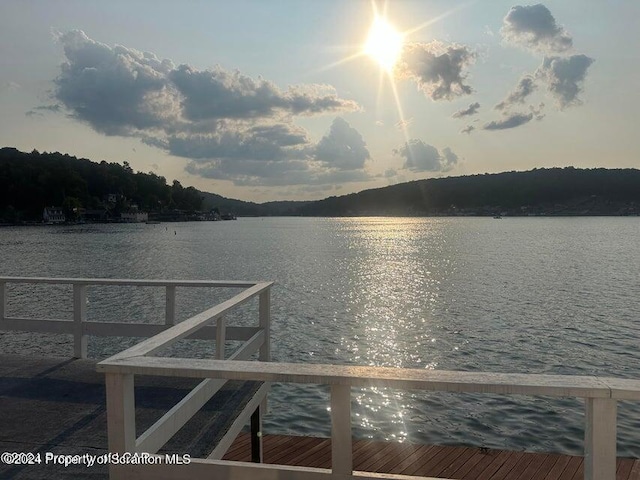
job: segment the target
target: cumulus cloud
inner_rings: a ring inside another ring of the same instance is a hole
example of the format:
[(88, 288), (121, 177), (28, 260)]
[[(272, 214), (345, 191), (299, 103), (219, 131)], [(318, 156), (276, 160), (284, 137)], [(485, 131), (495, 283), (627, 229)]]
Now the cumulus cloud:
[(307, 138), (305, 131), (298, 127), (285, 124), (256, 126), (241, 132), (234, 127), (217, 135), (191, 135), (170, 137), (164, 148), (174, 155), (192, 159), (186, 168), (189, 173), (207, 178), (233, 181), (235, 185), (246, 186), (321, 185), (325, 183), (338, 183), (371, 180), (370, 176), (364, 169), (364, 162), (371, 157), (362, 136), (342, 118), (337, 117), (333, 122), (328, 133), (315, 145)]
[(362, 170), (328, 170), (311, 167), (308, 162), (292, 160), (277, 162), (246, 161), (238, 162), (227, 160), (213, 160), (205, 163), (192, 162), (187, 165), (186, 170), (190, 173), (206, 178), (232, 181), (236, 186), (277, 186), (300, 185), (332, 185), (337, 188), (337, 184), (371, 180), (371, 176)]
[(62, 44), (67, 61), (61, 67), (61, 73), (55, 81), (56, 87), (55, 96), (58, 101), (71, 111), (73, 116), (88, 123), (97, 131), (110, 135), (125, 135), (136, 129), (160, 128), (167, 121), (167, 117), (176, 118), (179, 112), (171, 111), (170, 101), (163, 105), (163, 100), (170, 96), (170, 87), (167, 83), (166, 76), (173, 68), (173, 64), (167, 60), (160, 61), (154, 54), (140, 52), (120, 46), (113, 47), (91, 40), (83, 31), (75, 30), (59, 36), (58, 40)]
[[(230, 72), (218, 67), (212, 70), (199, 71), (187, 65), (177, 67), (169, 60), (160, 60), (153, 54), (119, 46), (111, 47), (91, 39), (83, 31), (75, 30), (58, 36), (58, 40), (62, 44), (67, 60), (61, 67), (61, 73), (56, 80), (55, 97), (79, 119), (87, 122), (96, 130), (106, 134), (125, 135), (138, 130), (158, 129), (169, 132), (179, 130), (208, 128), (210, 122), (221, 119), (257, 119), (274, 117), (278, 115), (307, 115), (357, 110), (355, 102), (339, 98), (331, 87), (319, 85), (291, 87), (286, 91), (263, 79), (255, 80), (237, 71)], [(203, 121), (205, 125), (193, 125)]]
[(465, 83), (467, 76), (464, 70), (475, 61), (476, 54), (467, 47), (462, 45), (446, 45), (437, 41), (427, 43), (412, 43), (405, 46), (396, 71), (401, 78), (407, 78), (415, 81), (418, 87), (433, 100), (451, 100), (456, 97), (471, 94), (474, 90)]
[[(95, 41), (79, 30), (57, 35), (66, 57), (55, 83), (53, 96), (62, 108), (97, 131), (107, 135), (135, 136), (146, 143), (174, 155), (190, 159), (188, 170), (195, 175), (228, 180), (245, 185), (275, 185), (281, 182), (318, 184), (323, 181), (355, 181), (369, 178), (362, 168), (369, 155), (361, 135), (340, 118), (335, 120), (329, 133), (316, 145), (309, 138), (306, 131), (293, 123), (295, 117), (354, 111), (360, 108), (355, 102), (339, 97), (334, 88), (328, 85), (305, 85), (289, 87), (285, 90), (262, 78), (255, 79), (236, 71), (228, 71), (219, 66), (209, 70), (199, 70), (187, 65), (176, 66), (172, 61), (159, 59), (156, 55), (121, 46), (111, 46)], [(44, 106), (33, 110), (34, 114), (52, 107)]]
[(441, 153), (437, 148), (418, 139), (412, 139), (399, 148), (392, 150), (394, 154), (404, 158), (405, 161), (402, 169), (407, 169), (416, 172), (426, 171), (437, 172), (445, 172), (450, 170), (457, 164), (458, 156), (448, 147), (444, 148)]
[(304, 130), (289, 124), (262, 125), (243, 129), (241, 125), (232, 124), (223, 126), (214, 132), (207, 134), (183, 134), (167, 136), (164, 147), (173, 155), (194, 159), (209, 159), (213, 158), (224, 159), (272, 161), (303, 157), (305, 148), (309, 141)]
[(505, 117), (504, 119), (487, 123), (483, 127), (484, 130), (501, 130), (514, 128), (525, 124), (529, 122), (533, 119), (534, 115), (533, 113), (526, 114), (520, 113), (515, 113)]
[(329, 166), (342, 170), (348, 170), (359, 169), (363, 167), (366, 160), (370, 159), (370, 154), (360, 133), (349, 125), (343, 118), (336, 117), (331, 125), (329, 133), (320, 140), (315, 149), (315, 159)]
[(536, 72), (536, 76), (546, 81), (549, 91), (555, 98), (560, 108), (563, 109), (570, 106), (578, 105), (582, 103), (578, 96), (582, 91), (584, 82), (588, 68), (594, 61), (594, 59), (582, 54), (565, 57), (545, 57), (542, 64)]
[(515, 88), (508, 95), (504, 100), (497, 104), (494, 108), (498, 110), (505, 110), (516, 104), (524, 104), (526, 99), (538, 88), (535, 82), (535, 78), (531, 75), (524, 75), (519, 81)]
[(550, 53), (556, 53), (563, 52), (571, 48), (573, 42), (571, 37), (563, 27), (558, 25), (555, 19), (547, 7), (541, 4), (526, 6), (515, 6), (510, 9), (503, 21), (501, 32), (504, 39), (508, 42), (516, 44), (532, 50)]
[(454, 118), (462, 118), (467, 116), (471, 116), (477, 113), (480, 107), (480, 103), (476, 102), (471, 104), (466, 108), (456, 112), (451, 116)]
[(255, 80), (237, 71), (230, 72), (218, 67), (212, 70), (199, 71), (187, 65), (182, 65), (168, 73), (168, 78), (176, 87), (183, 97), (181, 104), (183, 113), (189, 120), (198, 120), (218, 118), (245, 118), (270, 117), (281, 111), (297, 115), (307, 115), (357, 109), (357, 105), (351, 101), (340, 99), (330, 86), (291, 87), (286, 91), (282, 91), (274, 84), (263, 79)]
[(475, 127), (472, 125), (468, 125), (460, 131), (460, 133), (471, 134), (471, 132), (475, 130)]

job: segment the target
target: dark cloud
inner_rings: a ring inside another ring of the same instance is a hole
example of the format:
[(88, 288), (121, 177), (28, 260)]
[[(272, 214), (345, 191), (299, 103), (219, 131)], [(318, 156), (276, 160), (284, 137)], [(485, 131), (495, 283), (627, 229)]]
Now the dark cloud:
[(416, 172), (424, 171), (439, 172), (443, 172), (451, 170), (457, 163), (458, 157), (451, 149), (447, 147), (440, 153), (437, 148), (418, 139), (413, 139), (399, 148), (393, 150), (393, 153), (405, 159), (404, 168)]
[(495, 106), (495, 109), (500, 110), (505, 110), (516, 104), (524, 104), (527, 97), (533, 93), (537, 88), (534, 77), (531, 75), (524, 75), (519, 81), (514, 90), (510, 92), (506, 98)]
[(514, 128), (525, 124), (531, 121), (534, 117), (533, 113), (526, 114), (520, 113), (515, 113), (508, 116), (502, 120), (496, 121), (492, 121), (484, 125), (483, 128), (485, 130), (501, 130)]
[(462, 133), (471, 134), (471, 132), (475, 130), (475, 127), (472, 125), (468, 125), (459, 132)]
[(456, 112), (451, 116), (454, 118), (462, 118), (467, 116), (471, 116), (477, 113), (480, 107), (480, 103), (476, 102), (471, 104), (466, 108)]
[(504, 19), (501, 31), (503, 37), (506, 41), (523, 46), (532, 50), (555, 53), (566, 51), (572, 47), (572, 38), (563, 27), (558, 26), (555, 19), (547, 7), (541, 4), (526, 6), (513, 6)]
[(315, 159), (322, 162), (328, 166), (342, 170), (348, 170), (359, 169), (363, 167), (366, 160), (370, 159), (370, 154), (362, 137), (359, 132), (350, 126), (343, 118), (336, 117), (331, 125), (329, 133), (320, 140), (315, 149)]
[(584, 82), (588, 68), (594, 61), (594, 59), (582, 54), (565, 57), (545, 57), (541, 66), (536, 72), (536, 76), (546, 81), (548, 89), (555, 98), (560, 108), (563, 109), (569, 106), (578, 105), (582, 103), (578, 96), (583, 90), (582, 86)]
[(403, 51), (402, 56), (397, 68), (398, 74), (402, 77), (411, 79), (416, 82), (419, 88), (433, 100), (451, 100), (456, 97), (473, 93), (471, 86), (465, 84), (466, 76), (464, 70), (475, 61), (476, 54), (467, 47), (460, 45), (446, 45), (437, 41), (428, 43), (414, 43), (406, 45)]

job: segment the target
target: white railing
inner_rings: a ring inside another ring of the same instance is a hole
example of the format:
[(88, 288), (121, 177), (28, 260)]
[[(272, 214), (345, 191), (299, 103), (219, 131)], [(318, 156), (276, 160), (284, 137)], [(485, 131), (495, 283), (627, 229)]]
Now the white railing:
[[(229, 361), (247, 360), (256, 352), (261, 362), (270, 361), (270, 289), (273, 282), (135, 280), (105, 279), (0, 277), (0, 330), (65, 333), (74, 335), (74, 353), (77, 358), (86, 358), (86, 335), (150, 337), (125, 351), (116, 354), (111, 360), (138, 358), (146, 358), (184, 338), (211, 339), (216, 341), (215, 355), (218, 360), (224, 360), (226, 340), (244, 341), (229, 357)], [(134, 374), (107, 374), (105, 375), (107, 398), (109, 452), (142, 452), (153, 454), (163, 447), (226, 383), (226, 379), (205, 379), (140, 436), (136, 436), (135, 415)], [(164, 287), (166, 291), (165, 325), (132, 323), (88, 322), (86, 316), (86, 287), (103, 285)], [(7, 294), (6, 285), (10, 283), (62, 284), (73, 285), (73, 320), (11, 318), (6, 316)], [(266, 407), (266, 398), (270, 387), (270, 383), (263, 383), (238, 415), (211, 453), (209, 458), (221, 458), (245, 424), (251, 418), (253, 441), (258, 445), (251, 454), (258, 462), (261, 458), (261, 417)], [(245, 288), (239, 294), (175, 325), (176, 287), (226, 287)], [(225, 317), (231, 310), (258, 297), (258, 321), (255, 327), (227, 326)], [(197, 361), (192, 359), (178, 359), (184, 361)]]
[[(114, 453), (135, 452), (155, 453), (196, 413), (227, 380), (252, 380), (264, 383), (207, 459), (192, 459), (190, 465), (150, 464), (109, 465), (112, 479), (151, 479), (258, 478), (266, 480), (381, 479), (408, 479), (399, 475), (384, 475), (353, 471), (351, 420), (351, 387), (382, 387), (428, 391), (584, 398), (585, 402), (585, 461), (584, 478), (590, 480), (614, 480), (616, 472), (616, 446), (617, 402), (621, 400), (640, 401), (640, 380), (596, 377), (438, 371), (377, 367), (274, 363), (267, 363), (270, 359), (270, 282), (236, 282), (76, 279), (55, 279), (0, 277), (0, 330), (20, 330), (74, 334), (76, 357), (86, 356), (86, 335), (111, 335), (152, 336), (142, 342), (99, 363), (97, 369), (106, 375), (109, 451)], [(228, 462), (220, 460), (250, 415), (257, 418), (253, 434), (259, 431), (259, 422), (271, 382), (321, 384), (331, 386), (332, 470), (298, 467)], [(164, 325), (86, 322), (86, 289), (87, 285), (123, 285), (166, 287), (166, 316)], [(74, 285), (74, 321), (6, 318), (6, 283), (53, 283)], [(134, 375), (152, 375), (203, 379), (197, 387), (140, 436), (136, 436), (134, 382)], [(228, 300), (175, 325), (175, 288), (179, 287), (238, 287), (246, 289)], [(183, 338), (216, 339), (216, 359), (167, 358), (153, 355)], [(257, 327), (227, 327), (224, 316), (233, 309), (257, 297), (259, 304)], [(245, 341), (241, 347), (224, 361), (224, 339)], [(259, 362), (246, 362), (255, 353), (259, 353)]]
[[(640, 400), (640, 380), (579, 376), (486, 373), (309, 364), (267, 363), (254, 362), (138, 357), (122, 354), (101, 362), (98, 366), (114, 384), (120, 385), (135, 374), (216, 379), (251, 380), (267, 382), (304, 383), (329, 385), (331, 389), (332, 451), (332, 470), (275, 465), (265, 465), (215, 460), (193, 459), (190, 465), (132, 466), (117, 466), (112, 471), (112, 478), (145, 479), (166, 478), (215, 479), (256, 478), (274, 480), (301, 480), (382, 478), (382, 475), (352, 471), (351, 387), (381, 387), (427, 391), (563, 397), (576, 397), (585, 399), (586, 411), (584, 478), (590, 480), (616, 480), (616, 414), (618, 400)], [(110, 420), (110, 447), (119, 452), (132, 451), (132, 438), (127, 431), (126, 417), (119, 416)], [(108, 391), (119, 401), (118, 409), (129, 408), (123, 400), (123, 386)], [(400, 475), (383, 475), (388, 479), (408, 479)]]
[[(61, 334), (71, 334), (74, 338), (74, 358), (87, 358), (87, 336), (152, 337), (173, 326), (176, 319), (176, 287), (251, 288), (265, 283), (241, 281), (173, 280), (107, 279), (68, 278), (0, 277), (0, 331), (20, 331)], [(88, 286), (111, 286), (156, 287), (165, 289), (165, 313), (164, 324), (160, 324), (88, 321), (86, 308), (87, 300), (87, 290)], [(73, 285), (73, 319), (42, 319), (7, 317), (8, 284), (42, 284)], [(226, 327), (225, 321), (221, 321), (216, 327), (206, 327), (195, 332), (188, 338), (216, 340), (217, 348), (224, 344), (225, 340), (233, 340), (246, 341), (258, 332), (254, 327)], [(266, 330), (268, 340), (268, 324)]]

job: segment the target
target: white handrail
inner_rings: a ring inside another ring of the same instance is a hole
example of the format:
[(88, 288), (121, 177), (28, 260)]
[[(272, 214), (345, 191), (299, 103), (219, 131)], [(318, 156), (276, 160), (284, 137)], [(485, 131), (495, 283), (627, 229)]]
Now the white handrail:
[[(381, 387), (443, 392), (534, 395), (584, 398), (586, 407), (585, 450), (585, 480), (615, 480), (616, 464), (616, 416), (618, 400), (640, 400), (640, 380), (612, 378), (607, 377), (445, 371), (359, 366), (310, 364), (270, 363), (239, 361), (150, 357), (111, 358), (98, 364), (98, 369), (109, 375), (127, 376), (136, 374), (232, 380), (252, 380), (268, 382), (325, 384), (331, 386), (332, 454), (332, 471), (314, 470), (313, 474), (321, 478), (362, 478), (363, 472), (352, 472), (350, 406), (350, 387)], [(311, 471), (271, 466), (254, 468), (267, 478), (279, 478), (279, 474), (292, 479), (307, 479)], [(209, 470), (204, 469), (205, 463), (198, 464), (201, 472), (232, 472), (236, 476), (245, 467), (228, 462), (211, 462)], [(126, 469), (121, 471), (124, 479), (132, 472)], [(403, 479), (398, 475), (388, 475), (384, 478)], [(151, 468), (148, 477), (142, 476), (138, 478), (153, 478)]]
[[(183, 325), (168, 336), (158, 337), (163, 331), (174, 327), (176, 312), (176, 287), (189, 287), (242, 288), (246, 290), (228, 301), (213, 307), (187, 321), (193, 323), (195, 318), (202, 320), (204, 313), (210, 314), (210, 320), (217, 318), (216, 312), (223, 310), (230, 310), (259, 294), (262, 301), (269, 296), (260, 295), (271, 286), (272, 282), (226, 281), (214, 280), (158, 280), (136, 279), (74, 278), (26, 277), (2, 276), (0, 280), (0, 330), (42, 332), (72, 334), (74, 338), (74, 357), (79, 358), (87, 358), (87, 335), (108, 336), (131, 336), (154, 337), (157, 341), (177, 335), (176, 339), (154, 349), (161, 348), (181, 338), (216, 338), (211, 328), (195, 327), (187, 334), (177, 333), (183, 331), (187, 325)], [(164, 325), (135, 323), (87, 322), (86, 304), (87, 286), (116, 286), (165, 287), (165, 314)], [(6, 316), (7, 284), (52, 284), (73, 285), (73, 320), (17, 318)], [(245, 334), (242, 330), (253, 327), (230, 327), (225, 329), (227, 340), (245, 340), (253, 335), (255, 331)], [(268, 314), (266, 315), (267, 325), (261, 316), (258, 327), (268, 333)], [(259, 315), (265, 315), (261, 306)], [(262, 350), (266, 348), (263, 344)]]
[(139, 286), (155, 286), (198, 287), (242, 288), (247, 288), (262, 282), (256, 281), (240, 281), (218, 280), (171, 280), (139, 279), (119, 279), (97, 278), (68, 278), (46, 277), (24, 277), (2, 276), (0, 282), (13, 283), (42, 284), (67, 284), (90, 285)]
[[(87, 334), (103, 336), (126, 335), (150, 337), (111, 358), (144, 358), (184, 338), (216, 339), (216, 358), (224, 358), (225, 340), (240, 340), (245, 342), (229, 356), (229, 361), (248, 359), (257, 352), (261, 361), (269, 361), (270, 301), (271, 282), (189, 280), (162, 280), (0, 277), (0, 330), (14, 330), (74, 334), (74, 357), (87, 358)], [(206, 379), (136, 439), (135, 416), (134, 374), (107, 373), (105, 377), (107, 400), (109, 451), (114, 452), (136, 451), (157, 452), (227, 381)], [(87, 287), (108, 285), (165, 287), (165, 324), (88, 322), (86, 307)], [(12, 318), (6, 316), (7, 291), (5, 286), (11, 283), (44, 284), (67, 284), (73, 286), (73, 320)], [(175, 325), (176, 301), (176, 287), (231, 287), (245, 289), (237, 295)], [(216, 448), (214, 454), (222, 456), (244, 423), (261, 402), (264, 407), (269, 384), (265, 383), (253, 397)], [(259, 301), (257, 325), (251, 327), (227, 326), (223, 315), (256, 297)], [(209, 325), (217, 319), (217, 326)]]

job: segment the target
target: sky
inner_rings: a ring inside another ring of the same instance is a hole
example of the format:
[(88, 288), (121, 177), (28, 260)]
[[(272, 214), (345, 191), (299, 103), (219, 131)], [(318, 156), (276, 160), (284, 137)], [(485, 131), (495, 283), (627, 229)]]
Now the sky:
[(188, 1), (3, 0), (0, 4), (0, 145), (27, 151), (57, 151), (97, 161), (128, 162), (135, 171), (149, 172), (226, 197), (255, 201), (319, 199), (424, 178), (478, 174), (559, 166), (624, 168), (640, 166), (640, 135), (636, 132), (640, 109), (640, 28), (640, 1), (554, 0), (530, 4), (499, 0), (397, 0), (371, 2), (366, 0)]

